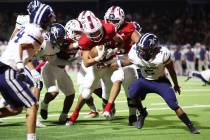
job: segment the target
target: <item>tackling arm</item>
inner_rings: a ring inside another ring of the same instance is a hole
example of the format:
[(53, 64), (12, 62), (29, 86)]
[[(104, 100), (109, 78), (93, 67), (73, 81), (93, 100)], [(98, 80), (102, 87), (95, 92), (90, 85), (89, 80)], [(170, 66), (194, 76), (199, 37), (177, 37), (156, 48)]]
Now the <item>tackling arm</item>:
[(174, 84), (174, 90), (180, 94), (181, 90), (180, 92), (180, 87), (179, 87), (176, 73), (174, 69), (173, 62), (172, 60), (169, 60), (167, 64), (165, 65), (168, 70), (169, 73)]

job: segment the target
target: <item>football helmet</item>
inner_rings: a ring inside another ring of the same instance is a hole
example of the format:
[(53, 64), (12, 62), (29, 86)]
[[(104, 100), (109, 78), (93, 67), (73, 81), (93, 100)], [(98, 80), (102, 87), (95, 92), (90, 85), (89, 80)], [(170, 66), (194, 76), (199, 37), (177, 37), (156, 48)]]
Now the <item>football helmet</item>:
[(122, 24), (123, 24), (125, 19), (125, 15), (123, 9), (118, 6), (113, 6), (111, 7), (107, 10), (105, 14), (104, 19), (106, 22), (111, 22), (115, 25), (118, 30)]
[(133, 22), (133, 23), (135, 27), (136, 31), (137, 30), (140, 34), (142, 30), (142, 28), (138, 22), (134, 21)]
[(73, 19), (71, 20), (70, 20), (66, 23), (65, 28), (67, 32), (68, 38), (69, 36), (72, 40), (76, 41), (80, 38), (83, 31), (82, 28), (82, 26), (79, 20)]
[(63, 25), (62, 25), (58, 23), (54, 23), (51, 25), (50, 32), (50, 42), (51, 42), (53, 46), (60, 47), (62, 47), (64, 42), (66, 38), (66, 31)]
[(158, 53), (160, 52), (160, 47), (158, 45), (158, 38), (155, 34), (149, 33), (145, 33), (140, 39), (137, 43), (136, 46), (137, 44), (136, 52), (137, 50), (138, 57), (142, 58), (147, 61), (151, 59), (152, 58), (154, 58), (157, 54)]
[(94, 16), (95, 18), (95, 15), (92, 11), (86, 10), (84, 11), (83, 11), (79, 14), (78, 19), (81, 23), (82, 21), (82, 20), (86, 18), (88, 16)]
[(28, 14), (30, 15), (33, 10), (37, 7), (41, 6), (42, 3), (38, 0), (34, 0), (30, 2), (27, 7)]
[(55, 21), (55, 16), (54, 12), (50, 6), (45, 4), (40, 5), (42, 6), (37, 7), (31, 12), (30, 17), (30, 23), (36, 24), (38, 25), (45, 30), (47, 30), (49, 26), (50, 24), (51, 26), (51, 23)]
[(84, 19), (81, 23), (82, 23), (83, 31), (86, 35), (87, 33), (88, 38), (94, 42), (100, 42), (103, 37), (104, 33), (102, 24), (101, 21), (96, 17), (91, 15), (89, 16), (88, 16), (85, 18)]

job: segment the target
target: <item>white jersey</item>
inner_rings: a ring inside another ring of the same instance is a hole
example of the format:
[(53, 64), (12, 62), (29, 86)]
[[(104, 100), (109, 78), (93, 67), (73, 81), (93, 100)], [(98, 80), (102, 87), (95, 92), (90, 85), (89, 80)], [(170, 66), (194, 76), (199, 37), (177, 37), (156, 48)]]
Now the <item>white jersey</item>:
[(209, 82), (210, 82), (210, 69), (206, 69), (208, 70), (201, 71), (200, 73), (205, 80)]
[[(8, 45), (2, 55), (0, 59), (1, 62), (10, 66), (15, 69), (16, 69), (16, 64), (19, 60), (20, 62), (19, 49), (20, 45), (23, 44), (31, 44), (34, 46), (34, 50), (30, 50), (33, 51), (34, 51), (33, 53), (38, 50), (39, 50), (41, 45), (43, 41), (43, 37), (42, 35), (43, 29), (37, 26), (37, 25), (32, 24), (28, 24), (23, 28), (9, 41)], [(28, 57), (32, 57), (33, 56), (29, 56), (27, 51), (25, 50), (23, 50), (23, 56), (22, 58), (23, 62), (27, 59), (32, 59)]]
[(44, 36), (44, 40), (41, 46), (42, 50), (39, 52), (44, 56), (49, 56), (56, 55), (56, 53), (60, 52), (60, 49), (57, 47), (53, 47), (50, 41), (48, 33), (47, 33), (42, 36)]
[(15, 28), (20, 29), (25, 28), (23, 27), (27, 24), (29, 24), (30, 18), (29, 20), (29, 15), (18, 15), (16, 21), (16, 23)]
[(136, 65), (140, 68), (142, 76), (146, 79), (151, 80), (156, 80), (165, 75), (165, 63), (166, 65), (168, 61), (169, 63), (170, 57), (170, 51), (165, 47), (161, 47), (161, 49), (159, 53), (155, 56), (155, 58), (148, 61), (146, 61), (142, 58), (138, 57), (136, 49), (136, 44), (134, 44), (131, 49), (128, 55), (129, 59), (132, 63)]
[(44, 57), (46, 57), (48, 61), (48, 63), (56, 66), (63, 66), (71, 64), (71, 60), (70, 59), (68, 60), (61, 59), (57, 57), (57, 53), (61, 52), (60, 51), (60, 48), (52, 46), (52, 45), (49, 39), (49, 35), (48, 34), (44, 34), (44, 40), (41, 46), (42, 49), (41, 50), (37, 55), (37, 58)]

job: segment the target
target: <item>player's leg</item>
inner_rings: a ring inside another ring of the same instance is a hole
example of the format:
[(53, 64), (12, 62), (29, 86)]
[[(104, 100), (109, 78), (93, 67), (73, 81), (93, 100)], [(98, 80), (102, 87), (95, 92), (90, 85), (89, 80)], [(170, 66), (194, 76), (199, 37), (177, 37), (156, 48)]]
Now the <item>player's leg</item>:
[(53, 73), (55, 71), (56, 71), (52, 65), (51, 67), (49, 63), (45, 65), (42, 71), (42, 75), (45, 86), (47, 90), (47, 92), (45, 94), (44, 98), (41, 102), (41, 109), (40, 114), (43, 119), (47, 119), (48, 117), (48, 106), (50, 102), (56, 98), (59, 92), (59, 90), (57, 86), (55, 81), (56, 79)]
[(97, 70), (92, 67), (90, 68), (89, 68), (86, 75), (85, 76), (81, 92), (81, 94), (79, 95), (77, 103), (73, 113), (70, 117), (68, 122), (65, 124), (69, 126), (70, 125), (74, 123), (78, 117), (79, 115), (79, 113), (84, 104), (85, 104), (87, 98), (88, 100), (91, 96), (92, 90), (95, 89), (99, 82), (100, 78), (98, 75)]
[[(83, 61), (81, 65), (81, 66), (77, 75), (77, 83), (79, 87), (79, 93), (81, 93), (83, 83), (85, 78), (86, 72), (87, 71), (92, 71), (93, 67), (88, 67), (88, 68), (84, 66)], [(87, 105), (90, 109), (90, 111), (86, 117), (87, 118), (93, 118), (98, 116), (98, 114), (96, 106), (95, 106), (93, 97), (91, 96), (90, 98), (86, 100), (86, 103)], [(94, 76), (93, 74), (89, 76)], [(90, 78), (93, 79), (93, 78), (94, 77)]]
[[(1, 89), (3, 96), (8, 104), (15, 108), (19, 108), (23, 106), (24, 106), (27, 108), (29, 108), (29, 113), (27, 110), (27, 122), (26, 120), (27, 126), (27, 140), (36, 140), (35, 129), (36, 129), (36, 125), (37, 107), (37, 100), (33, 93), (31, 91), (26, 84), (16, 78), (16, 73), (14, 70), (10, 69), (6, 71), (4, 76), (5, 78), (5, 80), (0, 80), (1, 81), (0, 85), (1, 85), (0, 89)], [(2, 79), (1, 76), (2, 76), (1, 74), (0, 79)]]
[(73, 103), (75, 95), (75, 91), (73, 83), (71, 79), (68, 75), (65, 70), (64, 70), (57, 72), (57, 78), (56, 76), (58, 86), (61, 91), (65, 94), (65, 98), (63, 104), (63, 108), (58, 121), (61, 123), (65, 123), (67, 120), (68, 114), (71, 107)]
[(198, 134), (200, 133), (198, 129), (194, 127), (192, 122), (191, 121), (188, 117), (188, 116), (182, 109), (178, 104), (174, 90), (172, 89), (169, 81), (164, 82), (160, 81), (162, 82), (158, 82), (154, 84), (157, 86), (156, 90), (153, 91), (157, 93), (165, 100), (165, 101), (171, 109), (175, 111), (176, 113), (176, 114), (181, 121), (189, 128), (190, 132), (194, 134)]
[(107, 118), (107, 119), (111, 119), (112, 118), (111, 109), (113, 108), (114, 104), (114, 102), (119, 94), (121, 89), (122, 82), (124, 79), (124, 72), (122, 68), (119, 69), (113, 72), (112, 77), (111, 75), (111, 80), (113, 84), (112, 85), (109, 96), (108, 101), (104, 110), (103, 116)]
[(17, 115), (21, 113), (23, 109), (22, 107), (16, 108), (6, 107), (2, 107), (4, 108), (0, 108), (0, 118), (8, 117), (9, 116), (13, 116)]
[[(31, 88), (32, 93), (37, 97), (38, 101), (39, 101), (41, 91), (43, 87), (43, 83), (40, 79), (40, 81), (36, 81), (34, 80), (30, 71), (26, 66), (24, 70), (24, 71), (27, 76), (27, 78), (25, 78), (25, 82), (28, 83)], [(36, 127), (39, 128), (47, 127), (43, 124), (42, 124), (38, 117), (37, 116), (36, 125)]]
[(145, 118), (146, 118), (148, 114), (146, 110), (147, 109), (143, 107), (141, 100), (144, 100), (146, 96), (147, 93), (151, 93), (150, 92), (146, 87), (147, 86), (145, 82), (148, 82), (144, 79), (140, 78), (136, 80), (135, 80), (129, 85), (128, 92), (128, 99), (129, 97), (128, 103), (137, 108), (140, 114), (137, 117), (133, 116), (130, 118), (128, 119), (132, 119), (129, 121), (131, 122), (133, 121), (132, 125), (133, 125), (137, 128), (142, 128), (144, 124)]
[(131, 125), (135, 125), (136, 126), (135, 122), (137, 122), (136, 116), (137, 114), (137, 110), (136, 105), (135, 105), (138, 100), (135, 101), (135, 102), (129, 98), (128, 97), (128, 88), (131, 83), (135, 80), (137, 79), (136, 67), (132, 65), (130, 66), (124, 67), (124, 70), (125, 76), (124, 80), (122, 84), (125, 91), (125, 94), (127, 98), (128, 107), (129, 111), (129, 123), (127, 124)]

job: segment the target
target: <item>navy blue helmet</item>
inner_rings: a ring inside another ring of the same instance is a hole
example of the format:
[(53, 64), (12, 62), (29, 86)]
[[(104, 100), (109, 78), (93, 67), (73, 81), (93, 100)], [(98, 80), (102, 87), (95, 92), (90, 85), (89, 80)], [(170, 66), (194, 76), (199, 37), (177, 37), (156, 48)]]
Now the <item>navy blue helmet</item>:
[(54, 46), (62, 47), (63, 44), (66, 38), (66, 31), (64, 27), (64, 26), (58, 23), (54, 23), (51, 25), (50, 32), (50, 41), (53, 45)]
[(142, 28), (138, 22), (134, 21), (133, 22), (133, 23), (136, 29), (140, 34), (142, 30)]
[(52, 24), (51, 23), (55, 21), (55, 16), (54, 12), (50, 6), (45, 4), (40, 5), (42, 6), (37, 7), (31, 12), (30, 17), (30, 23), (36, 24), (41, 26), (40, 27), (46, 30), (48, 26)]
[(42, 3), (38, 0), (33, 0), (28, 4), (27, 9), (29, 16), (33, 10), (37, 7), (41, 6)]
[(138, 57), (140, 57), (146, 60), (146, 61), (150, 60), (150, 59), (155, 57), (158, 52), (159, 54), (160, 48), (158, 45), (158, 37), (154, 34), (150, 33), (146, 33), (144, 34), (143, 34), (137, 44), (137, 51)]

